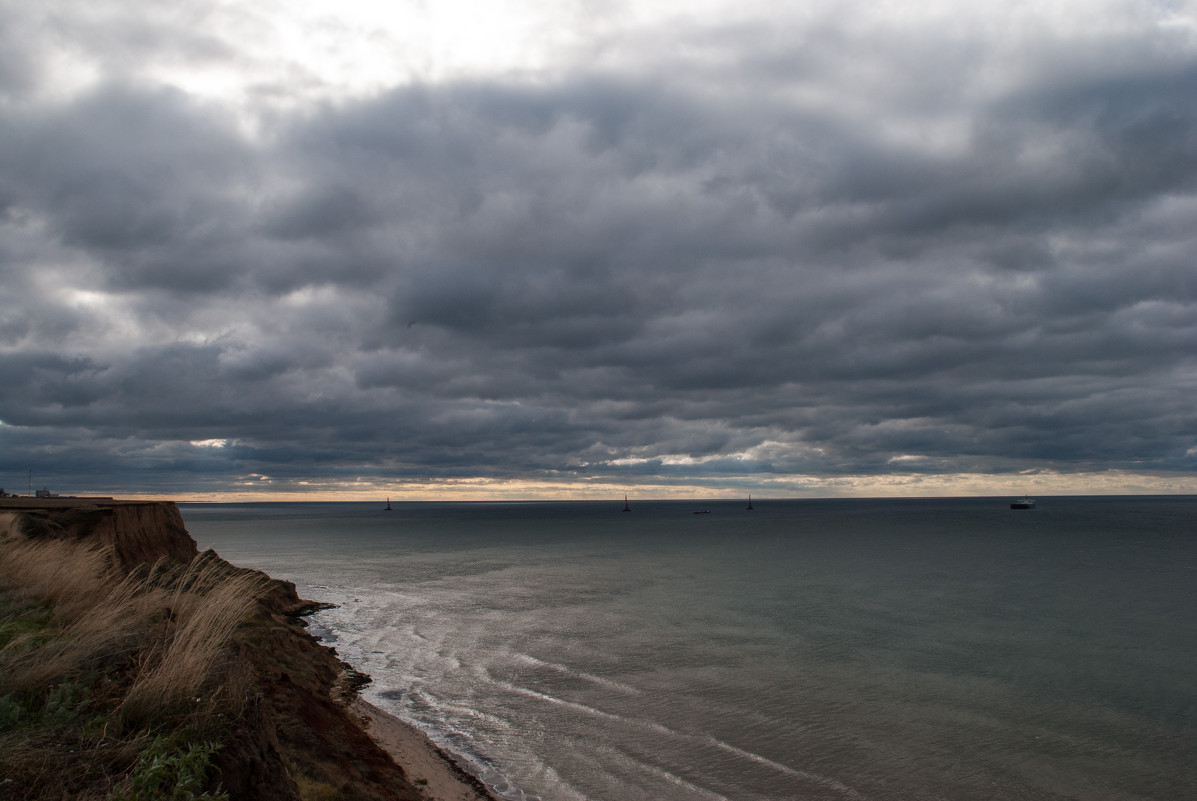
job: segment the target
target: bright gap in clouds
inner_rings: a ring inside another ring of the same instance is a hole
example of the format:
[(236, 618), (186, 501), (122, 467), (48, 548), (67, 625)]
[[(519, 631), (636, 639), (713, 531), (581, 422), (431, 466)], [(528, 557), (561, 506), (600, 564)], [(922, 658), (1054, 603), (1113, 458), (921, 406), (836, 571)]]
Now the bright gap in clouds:
[[(772, 31), (761, 45), (786, 43), (780, 52), (822, 47), (850, 32), (840, 47), (850, 53), (895, 42), (901, 47), (946, 30), (960, 41), (984, 44), (998, 73), (986, 80), (1001, 87), (1021, 67), (1039, 69), (1041, 56), (1055, 52), (1057, 37), (1103, 37), (1112, 31), (1163, 25), (1192, 29), (1192, 2), (1172, 4), (1170, 12), (1126, 0), (1065, 0), (1028, 7), (930, 2), (917, 4), (814, 0), (790, 8), (756, 0), (710, 0), (594, 3), (589, 0), (399, 0), (263, 0), (258, 3), (97, 5), (66, 21), (35, 5), (21, 12), (22, 36), (41, 40), (49, 52), (45, 65), (53, 77), (43, 90), (63, 98), (117, 76), (179, 89), (194, 97), (260, 110), (287, 110), (313, 103), (372, 94), (405, 84), (501, 76), (538, 79), (576, 68), (638, 72), (666, 62), (678, 69), (726, 62), (730, 68), (743, 60), (743, 35)], [(838, 65), (844, 71), (868, 69), (868, 59)], [(893, 65), (883, 61), (872, 65), (878, 76), (888, 75)], [(1018, 34), (1028, 28), (1040, 32), (1027, 41)], [(833, 96), (840, 104), (850, 99), (840, 90)]]
[(584, 3), (513, 0), (453, 0), (382, 2), (375, 0), (264, 0), (255, 3), (103, 4), (76, 7), (69, 15), (35, 3), (10, 14), (11, 36), (39, 53), (43, 73), (36, 94), (59, 104), (113, 79), (180, 90), (192, 97), (257, 108), (285, 110), (310, 103), (369, 94), (402, 84), (544, 70), (596, 30)]
[(311, 0), (275, 8), (270, 15), (271, 24), (280, 26), (276, 43), (287, 62), (306, 64), (317, 77), (339, 87), (375, 88), (414, 78), (436, 79), (455, 73), (484, 72), (536, 67), (548, 42), (545, 29), (553, 26), (553, 6), (540, 6), (507, 0), (480, 3), (469, 0), (439, 0), (432, 2), (385, 3), (368, 0)]
[(213, 60), (199, 70), (193, 63), (164, 63), (157, 72), (164, 82), (199, 96), (287, 106), (308, 101), (368, 94), (411, 82), (432, 82), (486, 74), (533, 71), (546, 68), (560, 49), (571, 46), (579, 32), (578, 16), (570, 3), (532, 3), (515, 0), (444, 0), (388, 3), (375, 0), (307, 0), (303, 2), (273, 2), (226, 6), (212, 12), (203, 19), (204, 33), (220, 43), (231, 58)]

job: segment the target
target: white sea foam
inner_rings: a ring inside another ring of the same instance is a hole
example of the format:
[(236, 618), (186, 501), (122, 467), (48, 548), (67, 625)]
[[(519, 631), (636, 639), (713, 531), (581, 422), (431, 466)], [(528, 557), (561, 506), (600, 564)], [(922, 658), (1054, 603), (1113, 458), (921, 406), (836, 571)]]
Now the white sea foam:
[(746, 750), (734, 746), (712, 737), (707, 737), (706, 741), (720, 749), (795, 778), (806, 780), (840, 793), (849, 798), (864, 801), (865, 797), (851, 787), (835, 779), (791, 767)]
[[(427, 504), (384, 515), (347, 505), (294, 507), (283, 531), (277, 509), (204, 507), (183, 513), (195, 538), (228, 559), (298, 582), (304, 597), (343, 605), (315, 616), (313, 629), (376, 682), (366, 693), (396, 690), (393, 707), (469, 757), (515, 801), (718, 800), (779, 797), (988, 799), (1078, 794), (1097, 786), (1129, 798), (1149, 783), (1158, 798), (1194, 797), (1189, 766), (1197, 741), (1178, 711), (1197, 705), (1190, 669), (1197, 656), (1191, 621), (1197, 499), (1079, 499), (1054, 501), (1028, 518), (984, 498), (932, 501), (831, 501), (760, 504), (752, 516), (714, 513), (698, 529), (684, 504), (640, 504), (632, 517), (585, 504), (481, 506)], [(222, 516), (209, 539), (191, 514)]]
[(563, 664), (546, 661), (524, 653), (516, 653), (512, 656), (517, 660), (528, 664), (553, 670), (568, 676), (579, 679), (629, 695), (639, 695), (643, 693), (643, 689), (602, 677), (580, 671)]
[(611, 755), (629, 772), (645, 774), (654, 779), (663, 780), (674, 786), (685, 790), (690, 798), (704, 798), (710, 801), (732, 801), (729, 798), (713, 790), (695, 784), (662, 767), (648, 763), (629, 754), (622, 750), (609, 746), (598, 746), (594, 750), (599, 753)]
[(585, 704), (556, 697), (539, 691), (491, 678), (491, 683), (496, 687), (555, 705), (571, 709), (593, 717), (601, 718), (621, 725), (650, 730), (656, 733), (674, 737), (680, 737), (684, 736), (655, 721), (632, 718), (604, 711)]

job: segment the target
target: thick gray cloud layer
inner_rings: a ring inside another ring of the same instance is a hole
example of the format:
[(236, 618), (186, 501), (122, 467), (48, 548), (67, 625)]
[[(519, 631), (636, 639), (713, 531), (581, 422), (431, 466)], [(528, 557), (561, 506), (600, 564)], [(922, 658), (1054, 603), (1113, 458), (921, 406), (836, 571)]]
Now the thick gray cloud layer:
[(80, 14), (58, 20), (104, 51), (98, 76), (70, 92), (51, 92), (48, 63), (65, 58), (56, 39), (11, 33), (52, 23), (0, 8), (13, 21), (0, 65), (0, 471), (13, 484), (29, 468), (67, 483), (180, 492), (221, 488), (256, 473), (287, 481), (393, 480), (403, 477), (637, 481), (751, 481), (757, 477), (1119, 470), (1193, 477), (1197, 457), (1197, 33), (1161, 12), (1124, 31), (1072, 37), (1034, 30), (994, 33), (986, 26), (895, 32), (829, 16), (794, 32), (753, 22), (638, 31), (624, 46), (644, 56), (617, 68), (598, 58), (549, 71), (411, 82), (330, 101), (261, 106), (256, 116), (138, 73), (136, 54), (145, 48), (183, 62), (238, 59), (195, 30), (152, 19), (136, 30)]

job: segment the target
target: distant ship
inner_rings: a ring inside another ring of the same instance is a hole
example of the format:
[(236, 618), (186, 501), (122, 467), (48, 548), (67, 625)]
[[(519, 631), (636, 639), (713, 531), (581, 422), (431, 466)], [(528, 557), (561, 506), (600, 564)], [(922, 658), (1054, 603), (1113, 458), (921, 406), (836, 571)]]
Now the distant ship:
[(385, 511), (392, 511), (392, 508), (388, 497), (386, 502)]
[(752, 499), (751, 501), (751, 496), (749, 493), (748, 500), (748, 504), (746, 508), (746, 510), (751, 511), (753, 510)]
[(625, 493), (625, 505), (622, 511), (626, 512), (630, 512), (630, 508), (628, 504), (627, 496)]
[(1030, 497), (1025, 495), (1024, 499), (1018, 500), (1010, 503), (1010, 509), (1015, 510), (1023, 510), (1034, 509), (1036, 505), (1036, 500), (1028, 498)]

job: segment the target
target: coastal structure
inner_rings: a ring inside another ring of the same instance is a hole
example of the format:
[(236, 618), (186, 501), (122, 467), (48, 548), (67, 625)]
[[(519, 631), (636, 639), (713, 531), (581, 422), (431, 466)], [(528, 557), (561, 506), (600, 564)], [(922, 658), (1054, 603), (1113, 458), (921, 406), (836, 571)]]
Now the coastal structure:
[(56, 499), (74, 499), (97, 500), (113, 500), (109, 497), (87, 496), (61, 495), (46, 488), (31, 491), (29, 495), (23, 496), (16, 493), (10, 493), (0, 487), (0, 499), (9, 498), (33, 498), (41, 500)]

